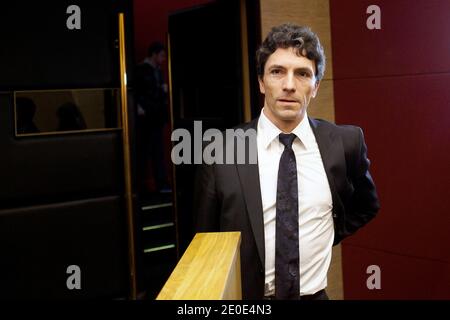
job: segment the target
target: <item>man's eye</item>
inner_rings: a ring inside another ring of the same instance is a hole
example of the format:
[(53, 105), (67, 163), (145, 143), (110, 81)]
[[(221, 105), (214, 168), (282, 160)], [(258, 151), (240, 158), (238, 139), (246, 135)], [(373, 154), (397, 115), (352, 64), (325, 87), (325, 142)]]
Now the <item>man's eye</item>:
[(298, 73), (298, 75), (302, 77), (310, 77), (310, 74), (307, 72), (302, 72), (304, 71)]
[(271, 74), (276, 75), (280, 74), (281, 72), (281, 70), (277, 69), (273, 69), (272, 71), (271, 69)]

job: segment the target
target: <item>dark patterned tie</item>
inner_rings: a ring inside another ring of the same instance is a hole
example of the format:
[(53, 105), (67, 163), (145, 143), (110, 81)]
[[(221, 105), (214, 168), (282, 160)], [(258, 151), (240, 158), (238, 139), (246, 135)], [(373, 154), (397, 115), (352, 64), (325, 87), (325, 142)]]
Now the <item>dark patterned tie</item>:
[(298, 196), (297, 169), (295, 155), (292, 149), (292, 143), (296, 136), (293, 134), (282, 134), (279, 135), (279, 140), (285, 147), (280, 159), (278, 175), (276, 207), (276, 244), (275, 267), (275, 295), (276, 299), (299, 299), (300, 295), (299, 284), (299, 242), (298, 227), (299, 223), (298, 216)]

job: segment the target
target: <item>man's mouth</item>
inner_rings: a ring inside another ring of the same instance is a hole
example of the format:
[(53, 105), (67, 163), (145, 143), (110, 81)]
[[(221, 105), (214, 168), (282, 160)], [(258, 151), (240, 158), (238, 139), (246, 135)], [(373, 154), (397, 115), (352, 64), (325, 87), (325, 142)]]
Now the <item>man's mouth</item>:
[(291, 99), (286, 98), (282, 99), (278, 99), (278, 101), (286, 103), (297, 103), (298, 101), (294, 99)]

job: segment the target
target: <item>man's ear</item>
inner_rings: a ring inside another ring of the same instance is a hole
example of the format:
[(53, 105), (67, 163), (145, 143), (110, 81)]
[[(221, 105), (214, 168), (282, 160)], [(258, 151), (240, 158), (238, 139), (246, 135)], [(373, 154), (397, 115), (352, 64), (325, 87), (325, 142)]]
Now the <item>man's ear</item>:
[(263, 80), (259, 75), (258, 78), (258, 79), (260, 91), (263, 94), (265, 94), (265, 86)]
[(312, 94), (312, 98), (315, 98), (317, 94), (320, 84), (320, 81), (317, 81), (315, 84), (315, 88), (313, 90)]

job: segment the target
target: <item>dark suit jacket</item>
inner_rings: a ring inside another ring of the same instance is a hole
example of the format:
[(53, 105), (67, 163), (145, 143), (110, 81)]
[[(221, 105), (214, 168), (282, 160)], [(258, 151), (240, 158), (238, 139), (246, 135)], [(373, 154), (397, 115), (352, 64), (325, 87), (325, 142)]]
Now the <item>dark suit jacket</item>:
[[(208, 165), (204, 164), (197, 169), (195, 185), (194, 206), (196, 232), (240, 231), (242, 236), (241, 249), (241, 270), (243, 299), (262, 299), (264, 294), (265, 270), (265, 253), (263, 215), (258, 166), (257, 164), (216, 164)], [(362, 130), (354, 126), (340, 126), (324, 121), (310, 118), (309, 120), (317, 141), (331, 190), (333, 205), (333, 216), (335, 232), (334, 244), (338, 244), (342, 239), (352, 234), (374, 217), (379, 209), (379, 203), (374, 183), (368, 170), (370, 163), (366, 156), (367, 151)], [(238, 127), (244, 130), (251, 128), (256, 130), (258, 118), (251, 122)]]
[(167, 96), (162, 86), (164, 82), (163, 75), (160, 69), (156, 69), (151, 65), (147, 63), (142, 63), (136, 66), (134, 79), (135, 97), (136, 101), (145, 111), (146, 126), (155, 125), (163, 126), (168, 121), (168, 114), (167, 105), (168, 101)]

